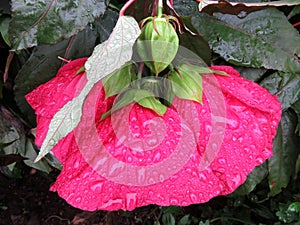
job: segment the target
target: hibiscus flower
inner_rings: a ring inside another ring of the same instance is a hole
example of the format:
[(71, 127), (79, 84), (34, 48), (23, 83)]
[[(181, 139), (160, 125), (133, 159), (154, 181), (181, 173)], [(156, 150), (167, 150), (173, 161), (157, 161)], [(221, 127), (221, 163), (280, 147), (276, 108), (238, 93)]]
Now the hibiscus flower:
[[(113, 106), (115, 97), (106, 98), (101, 81), (95, 85), (85, 100), (81, 122), (74, 130), (53, 147), (52, 151), (64, 167), (50, 190), (55, 191), (71, 205), (84, 210), (132, 210), (138, 207), (154, 204), (165, 206), (173, 205), (184, 206), (208, 201), (215, 196), (230, 194), (246, 180), (248, 174), (257, 166), (272, 156), (272, 143), (281, 115), (281, 106), (276, 97), (255, 83), (241, 77), (237, 71), (228, 66), (215, 66), (210, 69), (227, 72), (228, 76), (214, 75), (203, 75), (203, 95), (202, 104), (193, 101), (176, 98), (163, 116), (159, 116), (153, 111), (134, 103), (126, 106), (104, 119), (100, 117)], [(87, 81), (85, 72), (75, 74), (86, 63), (86, 57), (72, 61), (61, 68), (53, 79), (37, 88), (25, 97), (35, 111), (37, 118), (36, 144), (40, 146), (45, 138), (51, 119), (64, 105), (78, 94)]]

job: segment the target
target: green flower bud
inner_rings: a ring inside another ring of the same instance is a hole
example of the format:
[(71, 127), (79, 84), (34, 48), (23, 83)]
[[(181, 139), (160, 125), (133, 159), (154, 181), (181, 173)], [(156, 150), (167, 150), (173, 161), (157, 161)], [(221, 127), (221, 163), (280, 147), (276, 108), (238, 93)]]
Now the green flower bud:
[(140, 57), (156, 76), (167, 67), (168, 67), (175, 57), (177, 53), (179, 45), (179, 39), (175, 30), (173, 26), (168, 22), (166, 18), (153, 18), (153, 20), (147, 23), (142, 30), (141, 34), (137, 42), (137, 50)]

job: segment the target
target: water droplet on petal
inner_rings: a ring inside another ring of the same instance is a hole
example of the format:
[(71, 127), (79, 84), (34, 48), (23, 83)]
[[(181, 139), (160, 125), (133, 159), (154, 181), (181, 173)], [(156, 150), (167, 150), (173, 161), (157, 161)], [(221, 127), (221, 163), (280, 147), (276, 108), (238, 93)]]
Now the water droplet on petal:
[(131, 210), (135, 209), (137, 204), (136, 205), (137, 195), (136, 193), (129, 193), (127, 194), (126, 195), (126, 208), (127, 210)]
[(102, 191), (103, 183), (104, 182), (99, 182), (97, 183), (96, 183), (90, 186), (90, 189), (94, 192), (101, 192)]
[(193, 203), (197, 203), (197, 196), (195, 194), (191, 193), (190, 196), (191, 200)]

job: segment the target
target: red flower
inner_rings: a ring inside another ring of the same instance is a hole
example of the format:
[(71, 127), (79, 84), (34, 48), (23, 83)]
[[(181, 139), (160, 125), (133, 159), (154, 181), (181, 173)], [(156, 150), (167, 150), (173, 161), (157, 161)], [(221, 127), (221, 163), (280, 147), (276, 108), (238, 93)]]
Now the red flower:
[[(238, 72), (227, 66), (216, 66), (211, 69), (228, 72), (229, 76), (203, 75), (203, 104), (175, 98), (173, 104), (162, 117), (158, 117), (156, 113), (137, 104), (132, 104), (127, 106), (103, 120), (99, 120), (103, 114), (113, 105), (114, 97), (105, 100), (101, 82), (95, 85), (85, 102), (83, 110), (82, 120), (75, 130), (57, 144), (52, 150), (63, 165), (62, 170), (51, 190), (55, 191), (70, 204), (84, 210), (116, 210), (120, 209), (131, 210), (137, 207), (153, 204), (165, 206), (172, 205), (186, 206), (195, 203), (203, 203), (216, 196), (229, 194), (245, 181), (248, 174), (257, 166), (272, 156), (272, 141), (276, 133), (276, 129), (281, 117), (281, 105), (276, 98), (258, 85), (239, 76)], [(50, 121), (56, 112), (65, 104), (78, 94), (86, 82), (85, 72), (76, 76), (76, 71), (84, 65), (86, 59), (79, 59), (71, 62), (60, 69), (56, 77), (47, 83), (42, 85), (26, 96), (27, 100), (36, 111), (37, 117), (37, 131), (36, 144), (41, 145), (47, 132)]]

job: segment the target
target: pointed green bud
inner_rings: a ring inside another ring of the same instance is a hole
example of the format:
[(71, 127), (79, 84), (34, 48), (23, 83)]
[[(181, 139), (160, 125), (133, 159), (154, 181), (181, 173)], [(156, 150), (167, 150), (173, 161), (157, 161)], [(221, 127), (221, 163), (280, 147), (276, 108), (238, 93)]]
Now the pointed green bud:
[(153, 20), (147, 23), (142, 30), (141, 34), (137, 41), (137, 50), (140, 57), (156, 76), (167, 67), (171, 64), (177, 53), (179, 46), (179, 39), (175, 29), (167, 20), (167, 19), (163, 17), (161, 18), (153, 18)]

